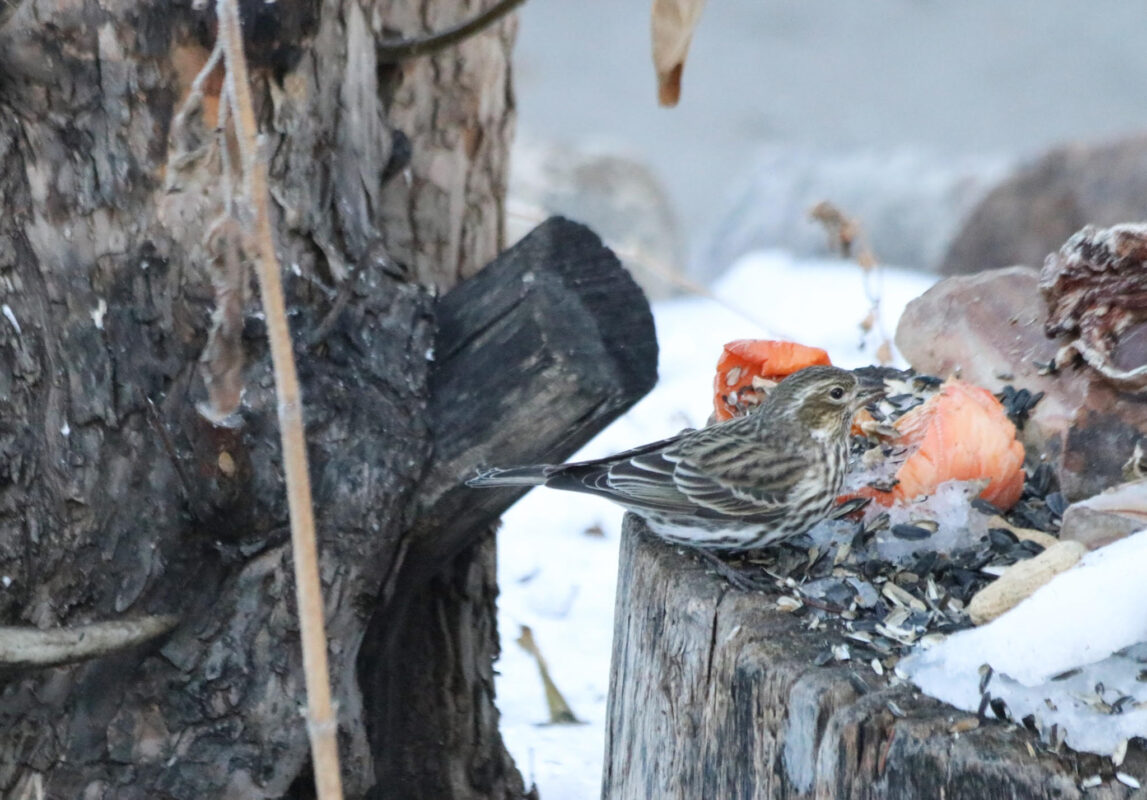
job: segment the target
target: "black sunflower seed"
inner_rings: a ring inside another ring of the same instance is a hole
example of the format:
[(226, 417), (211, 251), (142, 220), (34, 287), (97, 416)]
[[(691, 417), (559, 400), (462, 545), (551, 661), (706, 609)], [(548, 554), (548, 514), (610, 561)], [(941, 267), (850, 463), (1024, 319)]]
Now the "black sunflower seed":
[(979, 691), (981, 695), (984, 695), (991, 680), (994, 675), (994, 670), (989, 664), (985, 664), (981, 669), (981, 675), (979, 685)]
[(1068, 505), (1067, 501), (1061, 491), (1050, 492), (1044, 499), (1047, 507), (1056, 517), (1062, 517)]
[(994, 551), (1002, 553), (1009, 551), (1020, 542), (1018, 538), (1012, 531), (1002, 528), (989, 528), (988, 534), (990, 545)]
[(1006, 703), (1002, 698), (995, 698), (995, 697), (990, 700), (990, 705), (994, 714), (998, 719), (1006, 721), (1010, 718)]
[(1111, 704), (1111, 713), (1116, 714), (1122, 714), (1127, 703), (1134, 702), (1135, 698), (1129, 695), (1123, 695), (1117, 699), (1114, 703)]
[(919, 526), (907, 524), (898, 524), (892, 526), (891, 531), (892, 535), (898, 538), (908, 540), (920, 540), (925, 539), (931, 536), (932, 532), (925, 528)]
[(1073, 677), (1081, 672), (1081, 668), (1074, 668), (1059, 673), (1051, 677), (1050, 680), (1055, 681), (1061, 681)]
[(917, 575), (922, 577), (931, 573), (936, 566), (939, 559), (939, 553), (933, 550), (927, 551), (923, 554), (919, 556), (913, 565), (911, 571)]
[(972, 507), (981, 513), (989, 516), (996, 515), (1003, 515), (1003, 510), (991, 503), (981, 498), (976, 498), (971, 501)]
[(861, 570), (865, 577), (870, 580), (885, 573), (892, 566), (889, 562), (879, 559), (873, 559), (866, 562), (861, 566)]
[(1036, 468), (1027, 482), (1027, 486), (1035, 497), (1044, 498), (1051, 490), (1055, 481), (1055, 474), (1049, 463), (1042, 463)]
[(1041, 554), (1046, 549), (1043, 545), (1030, 539), (1026, 539), (1019, 542), (1016, 549), (1023, 551), (1032, 556)]

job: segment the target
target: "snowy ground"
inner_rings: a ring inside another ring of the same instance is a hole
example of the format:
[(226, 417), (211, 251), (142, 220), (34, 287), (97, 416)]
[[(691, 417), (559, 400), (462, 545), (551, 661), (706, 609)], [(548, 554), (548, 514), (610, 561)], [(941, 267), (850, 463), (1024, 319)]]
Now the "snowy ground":
[[(504, 737), (527, 781), (536, 781), (543, 800), (582, 800), (599, 797), (621, 510), (602, 499), (542, 489), (530, 493), (506, 515), (499, 539), (500, 627), (503, 643), (497, 690)], [(864, 343), (858, 325), (868, 312), (863, 273), (851, 262), (798, 260), (777, 251), (743, 257), (713, 289), (722, 302), (696, 297), (663, 302), (653, 306), (660, 346), (660, 383), (645, 399), (586, 446), (578, 457), (594, 458), (704, 424), (710, 412), (714, 368), (723, 343), (737, 338), (786, 338), (825, 348), (836, 365), (851, 367), (871, 363), (879, 340), (876, 330)], [(529, 625), (554, 681), (583, 725), (547, 725), (548, 713), (536, 662), (516, 642), (521, 625)], [(935, 277), (885, 268), (880, 292), (885, 330), (891, 333), (905, 303), (925, 290)]]

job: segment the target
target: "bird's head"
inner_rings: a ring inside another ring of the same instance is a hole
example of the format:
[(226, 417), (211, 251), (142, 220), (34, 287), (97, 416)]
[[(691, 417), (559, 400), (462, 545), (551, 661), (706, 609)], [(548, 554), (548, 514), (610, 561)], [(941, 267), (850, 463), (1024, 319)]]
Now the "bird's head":
[(847, 435), (854, 414), (880, 393), (878, 388), (862, 384), (852, 372), (829, 366), (812, 366), (799, 371), (785, 378), (774, 388), (759, 411), (768, 418), (787, 417), (797, 422), (815, 438), (823, 440)]

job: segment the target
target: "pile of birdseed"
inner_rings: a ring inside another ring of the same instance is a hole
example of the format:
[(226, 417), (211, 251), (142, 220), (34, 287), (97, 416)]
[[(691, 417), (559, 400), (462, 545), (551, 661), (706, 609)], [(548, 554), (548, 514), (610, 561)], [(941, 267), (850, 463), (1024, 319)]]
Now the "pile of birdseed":
[[(973, 626), (965, 610), (972, 597), (1013, 564), (1041, 553), (1058, 534), (1066, 504), (1050, 466), (1043, 464), (1026, 471), (1022, 498), (1006, 512), (976, 497), (983, 484), (953, 481), (943, 485), (926, 501), (886, 509), (872, 503), (848, 519), (826, 520), (806, 534), (741, 560), (740, 568), (783, 609), (802, 616), (810, 630), (836, 630), (840, 635), (838, 644), (827, 646), (814, 660), (820, 666), (836, 660), (867, 663), (878, 676), (894, 668), (899, 659), (914, 647)], [(897, 464), (897, 446), (888, 433), (898, 417), (926, 401), (943, 384), (940, 379), (907, 371), (868, 367), (884, 380), (887, 396), (867, 408), (875, 421), (863, 435), (852, 436), (851, 461), (867, 467), (863, 485), (873, 485), (873, 467), (879, 459)], [(998, 396), (1018, 428), (1040, 397), (1009, 386)]]

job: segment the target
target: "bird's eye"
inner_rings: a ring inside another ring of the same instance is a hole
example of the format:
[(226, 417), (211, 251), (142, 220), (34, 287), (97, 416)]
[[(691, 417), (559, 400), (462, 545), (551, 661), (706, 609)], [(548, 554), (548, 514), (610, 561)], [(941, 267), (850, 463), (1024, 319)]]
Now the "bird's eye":
[(833, 388), (829, 393), (831, 398), (835, 400), (839, 400), (843, 398), (845, 393), (844, 389), (838, 386)]

